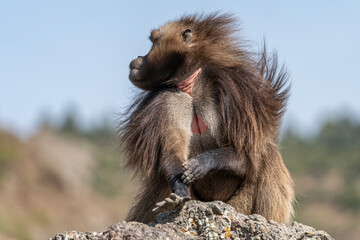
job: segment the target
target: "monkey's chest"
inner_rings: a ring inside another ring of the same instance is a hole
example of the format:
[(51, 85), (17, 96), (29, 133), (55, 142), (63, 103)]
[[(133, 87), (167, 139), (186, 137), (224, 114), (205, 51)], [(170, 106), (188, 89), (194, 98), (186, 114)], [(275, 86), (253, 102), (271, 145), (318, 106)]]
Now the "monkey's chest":
[(193, 117), (191, 123), (191, 130), (194, 135), (201, 135), (203, 134), (209, 129), (207, 125), (204, 121), (201, 116), (200, 116), (194, 112)]
[(187, 79), (177, 86), (178, 90), (186, 94), (192, 98), (193, 115), (192, 118), (190, 127), (193, 135), (201, 135), (205, 133), (209, 128), (208, 126), (200, 115), (197, 111), (195, 107), (196, 104), (195, 104), (193, 92), (194, 81), (199, 73), (200, 73), (201, 69), (198, 69), (196, 72)]

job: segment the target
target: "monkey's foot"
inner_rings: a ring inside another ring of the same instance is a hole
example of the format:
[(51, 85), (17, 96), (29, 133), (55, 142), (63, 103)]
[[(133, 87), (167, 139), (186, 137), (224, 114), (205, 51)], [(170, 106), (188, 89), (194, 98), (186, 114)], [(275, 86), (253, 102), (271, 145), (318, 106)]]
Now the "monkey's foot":
[(155, 208), (152, 211), (157, 213), (165, 211), (169, 211), (176, 210), (183, 206), (185, 203), (185, 202), (190, 200), (190, 198), (189, 196), (181, 197), (174, 193), (171, 193), (170, 196), (163, 201), (157, 203)]
[(207, 163), (206, 162), (202, 163), (197, 159), (195, 158), (191, 158), (193, 159), (190, 159), (182, 165), (182, 167), (184, 172), (181, 178), (185, 184), (188, 184), (199, 178), (203, 177), (204, 176), (209, 172), (208, 167), (209, 167)]

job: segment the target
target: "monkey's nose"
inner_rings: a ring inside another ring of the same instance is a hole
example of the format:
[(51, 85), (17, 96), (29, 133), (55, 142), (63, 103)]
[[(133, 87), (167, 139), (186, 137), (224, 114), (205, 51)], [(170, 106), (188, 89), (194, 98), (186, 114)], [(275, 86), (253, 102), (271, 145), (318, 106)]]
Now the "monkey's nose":
[(129, 65), (130, 69), (140, 69), (141, 67), (145, 62), (145, 61), (144, 57), (140, 56), (137, 56), (139, 57), (131, 61), (130, 66)]

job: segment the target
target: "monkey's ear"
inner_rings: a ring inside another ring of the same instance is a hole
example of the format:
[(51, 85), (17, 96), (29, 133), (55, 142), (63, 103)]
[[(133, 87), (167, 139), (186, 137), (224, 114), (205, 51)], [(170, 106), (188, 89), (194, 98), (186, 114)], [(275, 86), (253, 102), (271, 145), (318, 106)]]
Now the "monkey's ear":
[(182, 36), (184, 40), (187, 44), (191, 43), (192, 39), (192, 33), (191, 29), (185, 29), (182, 34)]

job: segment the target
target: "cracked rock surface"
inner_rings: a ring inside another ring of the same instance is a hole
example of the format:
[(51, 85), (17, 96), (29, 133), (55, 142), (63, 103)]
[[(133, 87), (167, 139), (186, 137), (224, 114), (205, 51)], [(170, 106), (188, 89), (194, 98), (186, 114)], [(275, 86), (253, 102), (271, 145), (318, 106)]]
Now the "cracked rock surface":
[(263, 217), (259, 215), (244, 215), (239, 213), (232, 207), (220, 201), (209, 202), (191, 201), (187, 201), (183, 207), (177, 211), (160, 213), (152, 223), (148, 225), (136, 222), (121, 222), (111, 226), (106, 230), (102, 232), (81, 232), (71, 231), (57, 234), (52, 240), (106, 240), (125, 239), (129, 240), (134, 239), (150, 240), (157, 239), (234, 239), (242, 240), (255, 239), (261, 240), (274, 239), (313, 239), (320, 240), (334, 239), (324, 231), (318, 231), (311, 227), (295, 222), (289, 226), (273, 221), (268, 221)]

